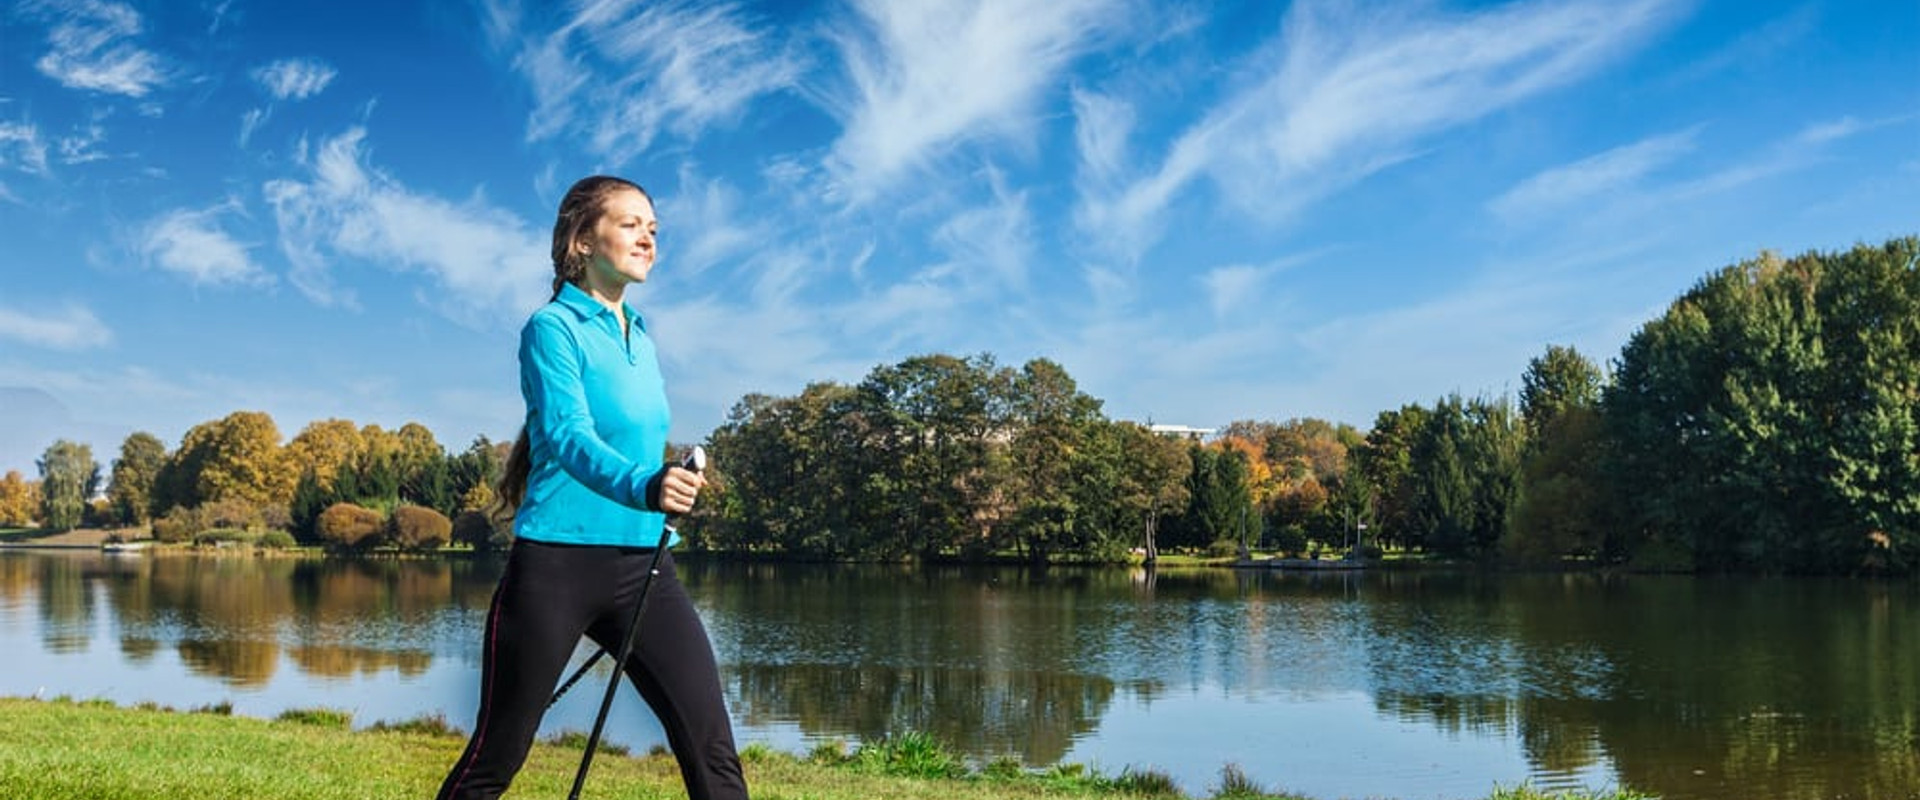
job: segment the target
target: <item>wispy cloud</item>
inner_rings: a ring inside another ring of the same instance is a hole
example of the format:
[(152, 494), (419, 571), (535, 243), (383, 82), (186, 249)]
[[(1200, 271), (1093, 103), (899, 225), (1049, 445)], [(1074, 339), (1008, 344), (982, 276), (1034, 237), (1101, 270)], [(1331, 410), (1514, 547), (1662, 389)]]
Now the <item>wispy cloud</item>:
[(198, 285), (242, 285), (267, 283), (272, 279), (248, 254), (248, 247), (237, 240), (221, 226), (221, 219), (240, 211), (237, 203), (229, 202), (206, 209), (178, 209), (159, 215), (141, 230), (137, 250), (148, 261), (159, 268), (179, 275)]
[(0, 307), (0, 338), (33, 346), (68, 351), (82, 350), (105, 346), (113, 340), (112, 332), (89, 309), (76, 305), (68, 305), (58, 310), (36, 309), (30, 311)]
[(687, 139), (737, 118), (754, 98), (792, 86), (800, 73), (799, 56), (772, 40), (737, 4), (725, 3), (704, 7), (690, 2), (644, 3), (639, 0), (585, 0), (573, 6), (574, 15), (550, 32), (510, 42), (526, 24), (521, 8), (508, 2), (489, 3), (483, 10), (490, 35), (515, 49), (514, 65), (533, 90), (536, 106), (529, 119), (529, 139), (539, 140), (565, 133), (583, 135), (596, 152), (618, 165), (647, 150), (662, 133)]
[(238, 142), (239, 147), (245, 149), (249, 144), (253, 134), (271, 115), (271, 110), (266, 108), (250, 109), (242, 114)]
[[(1277, 64), (1206, 111), (1167, 146), (1156, 167), (1106, 191), (1086, 194), (1077, 221), (1088, 232), (1098, 231), (1117, 253), (1137, 255), (1158, 239), (1163, 209), (1196, 181), (1205, 178), (1240, 212), (1268, 221), (1279, 220), (1382, 169), (1416, 155), (1440, 133), (1583, 78), (1651, 37), (1676, 15), (1675, 3), (1658, 0), (1513, 4), (1461, 15), (1398, 13), (1316, 0), (1302, 0), (1288, 9), (1282, 35), (1249, 59), (1248, 65)], [(1104, 105), (1082, 103), (1080, 111), (1112, 114)], [(1113, 162), (1110, 152), (1097, 152), (1102, 163)]]
[(1510, 222), (1554, 214), (1568, 207), (1585, 203), (1593, 198), (1626, 188), (1633, 188), (1650, 173), (1670, 164), (1694, 150), (1698, 126), (1682, 131), (1654, 137), (1606, 151), (1565, 165), (1552, 168), (1524, 180), (1488, 203), (1489, 211)]
[[(979, 337), (983, 328), (1000, 328), (1021, 313), (1035, 248), (1035, 226), (1026, 191), (1011, 188), (998, 171), (988, 169), (982, 177), (992, 194), (981, 204), (957, 211), (935, 227), (928, 243), (937, 260), (899, 276), (879, 275), (865, 295), (835, 316), (864, 340), (882, 342), (883, 350), (903, 346), (938, 349)], [(981, 325), (982, 318), (993, 318), (993, 324)]]
[(140, 98), (167, 81), (162, 58), (133, 41), (144, 31), (142, 16), (131, 5), (101, 0), (47, 0), (27, 3), (24, 8), (39, 17), (56, 19), (47, 36), (49, 51), (34, 63), (37, 69), (47, 77), (67, 87)]
[(289, 58), (275, 61), (253, 70), (251, 76), (277, 100), (303, 100), (316, 95), (323, 91), (336, 75), (337, 71), (324, 61), (310, 58)]
[(1035, 107), (1075, 57), (1092, 47), (1116, 20), (1126, 17), (1112, 0), (1061, 0), (1039, 4), (1017, 0), (932, 0), (907, 4), (857, 0), (858, 23), (832, 32), (851, 82), (847, 96), (830, 102), (844, 121), (844, 131), (833, 147), (830, 165), (845, 199), (858, 203), (872, 198), (902, 176), (962, 144), (979, 139), (1018, 143), (1028, 135)]
[(36, 175), (46, 175), (48, 171), (47, 147), (37, 126), (28, 123), (0, 122), (0, 169), (13, 169)]
[(691, 163), (680, 170), (678, 191), (663, 200), (662, 254), (673, 270), (698, 275), (748, 253), (759, 243), (775, 237), (765, 219), (752, 219), (743, 211), (741, 193), (721, 180), (701, 178)]
[(263, 187), (279, 227), (282, 251), (294, 269), (288, 278), (308, 297), (321, 304), (354, 306), (354, 297), (339, 290), (330, 273), (342, 256), (397, 270), (422, 272), (432, 281), (429, 305), (462, 321), (477, 324), (527, 311), (551, 273), (541, 235), (515, 214), (492, 206), (479, 197), (457, 202), (416, 192), (366, 163), (366, 129), (357, 127), (322, 143), (303, 163), (312, 173), (309, 179), (280, 179)]

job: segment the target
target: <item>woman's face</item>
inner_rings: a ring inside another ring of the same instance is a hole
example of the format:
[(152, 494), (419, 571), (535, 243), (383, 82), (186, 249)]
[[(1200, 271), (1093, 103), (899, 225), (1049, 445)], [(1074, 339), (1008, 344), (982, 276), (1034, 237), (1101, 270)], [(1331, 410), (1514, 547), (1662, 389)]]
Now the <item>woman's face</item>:
[(652, 204), (644, 194), (629, 188), (609, 194), (604, 202), (602, 214), (590, 230), (584, 233), (575, 246), (585, 248), (590, 258), (586, 278), (593, 287), (618, 293), (626, 284), (645, 282), (655, 261), (655, 237), (658, 227)]

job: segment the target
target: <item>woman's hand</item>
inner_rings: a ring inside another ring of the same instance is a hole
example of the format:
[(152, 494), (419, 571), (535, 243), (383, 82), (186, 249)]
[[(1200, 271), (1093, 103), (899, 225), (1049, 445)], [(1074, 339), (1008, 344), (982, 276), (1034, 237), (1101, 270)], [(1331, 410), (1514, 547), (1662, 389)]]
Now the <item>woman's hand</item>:
[(662, 511), (674, 514), (682, 514), (691, 510), (697, 498), (699, 490), (707, 484), (703, 475), (678, 466), (666, 468), (661, 484), (659, 499), (659, 506)]

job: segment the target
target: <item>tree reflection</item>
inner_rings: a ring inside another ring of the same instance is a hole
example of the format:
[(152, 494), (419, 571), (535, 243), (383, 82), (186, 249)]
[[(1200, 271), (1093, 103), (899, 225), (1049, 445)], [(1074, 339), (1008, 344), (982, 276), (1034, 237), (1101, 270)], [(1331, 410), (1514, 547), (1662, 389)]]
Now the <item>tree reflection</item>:
[(1369, 581), (1369, 675), (1382, 713), (1429, 722), (1445, 730), (1517, 731), (1530, 761), (1541, 770), (1568, 773), (1610, 759), (1624, 785), (1670, 797), (1723, 797), (1734, 786), (1742, 795), (1796, 800), (1831, 797), (1903, 797), (1920, 781), (1920, 651), (1911, 644), (1917, 616), (1910, 586), (1824, 580), (1571, 575), (1544, 577), (1400, 574)]
[(789, 664), (736, 666), (729, 670), (744, 721), (753, 726), (792, 721), (811, 737), (853, 736), (865, 742), (909, 731), (929, 732), (960, 751), (981, 758), (1012, 755), (1033, 766), (1057, 763), (1080, 737), (1093, 731), (1115, 695), (1115, 682), (1101, 677), (1059, 673), (995, 672), (971, 669), (908, 669)]

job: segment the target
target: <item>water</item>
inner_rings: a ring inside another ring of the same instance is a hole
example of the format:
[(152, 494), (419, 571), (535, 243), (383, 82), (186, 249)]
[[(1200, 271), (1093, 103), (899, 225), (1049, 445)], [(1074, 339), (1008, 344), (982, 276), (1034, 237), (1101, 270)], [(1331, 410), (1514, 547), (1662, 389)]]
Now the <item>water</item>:
[[(1206, 794), (1229, 762), (1261, 785), (1321, 797), (1483, 797), (1496, 785), (1637, 789), (1675, 799), (1920, 798), (1920, 589), (1910, 583), (1828, 580), (1385, 573), (1308, 575), (1225, 571), (1064, 570), (681, 563), (682, 576), (709, 624), (739, 739), (797, 753), (836, 740), (850, 745), (909, 728), (931, 732), (977, 759), (1012, 757), (1034, 767), (1076, 761), (1112, 774), (1130, 766), (1166, 771), (1193, 795)], [(334, 560), (0, 551), (0, 694), (152, 701), (182, 709), (225, 702), (244, 715), (270, 717), (288, 708), (343, 708), (361, 725), (438, 714), (467, 727), (477, 698), (479, 628), (499, 565), (485, 560)], [(664, 740), (646, 708), (627, 690), (614, 707), (607, 738), (640, 750)], [(546, 733), (589, 728), (606, 672), (601, 670), (548, 714)]]

